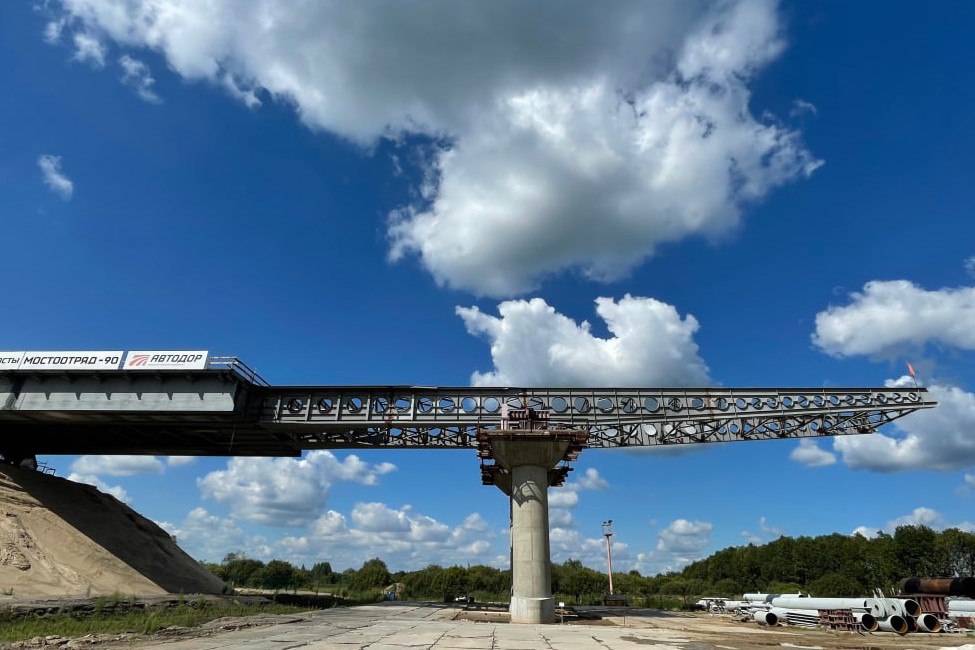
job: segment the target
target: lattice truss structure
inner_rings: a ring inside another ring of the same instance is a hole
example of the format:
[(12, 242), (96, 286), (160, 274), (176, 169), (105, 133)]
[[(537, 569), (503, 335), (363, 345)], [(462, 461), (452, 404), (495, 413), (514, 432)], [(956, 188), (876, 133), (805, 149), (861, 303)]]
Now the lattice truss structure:
[(271, 387), (263, 398), (260, 419), (267, 428), (292, 434), (302, 448), (402, 447), (429, 448), (476, 448), (478, 431), (505, 428), (510, 410), (528, 408), (546, 415), (551, 430), (584, 431), (586, 448), (671, 445), (863, 434), (917, 410), (936, 406), (925, 388), (800, 389), (792, 388), (756, 389), (559, 389), (380, 387)]

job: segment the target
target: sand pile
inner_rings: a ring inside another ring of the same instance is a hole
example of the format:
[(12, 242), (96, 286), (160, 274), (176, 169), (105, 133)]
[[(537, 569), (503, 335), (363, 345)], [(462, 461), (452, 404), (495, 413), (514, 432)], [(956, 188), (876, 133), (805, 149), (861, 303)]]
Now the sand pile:
[(179, 548), (165, 531), (113, 497), (99, 492), (96, 488), (37, 472), (0, 464), (0, 594), (21, 597), (108, 595), (119, 593), (127, 595), (159, 595), (167, 593), (222, 593), (226, 585)]

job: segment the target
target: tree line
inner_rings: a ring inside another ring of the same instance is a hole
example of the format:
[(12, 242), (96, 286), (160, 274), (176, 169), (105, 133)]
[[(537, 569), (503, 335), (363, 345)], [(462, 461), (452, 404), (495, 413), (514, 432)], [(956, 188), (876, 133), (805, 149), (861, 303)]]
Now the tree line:
[[(938, 532), (924, 526), (900, 526), (891, 534), (880, 532), (873, 538), (836, 534), (813, 537), (782, 537), (769, 543), (726, 548), (674, 572), (645, 577), (637, 571), (614, 573), (614, 592), (628, 596), (633, 605), (677, 608), (705, 595), (734, 597), (746, 592), (806, 592), (818, 596), (861, 596), (879, 587), (891, 594), (901, 578), (912, 576), (954, 577), (975, 575), (975, 534), (953, 528)], [(444, 567), (433, 565), (414, 571), (391, 572), (381, 558), (368, 559), (361, 567), (335, 572), (326, 560), (307, 569), (277, 559), (265, 563), (236, 552), (226, 556), (222, 562), (204, 565), (231, 586), (283, 590), (311, 590), (330, 593), (358, 602), (376, 602), (392, 591), (398, 599), (449, 601), (465, 596), (481, 601), (507, 602), (510, 592), (510, 571), (482, 565)], [(553, 592), (558, 600), (573, 604), (595, 604), (601, 602), (609, 588), (607, 575), (574, 559), (552, 565)]]

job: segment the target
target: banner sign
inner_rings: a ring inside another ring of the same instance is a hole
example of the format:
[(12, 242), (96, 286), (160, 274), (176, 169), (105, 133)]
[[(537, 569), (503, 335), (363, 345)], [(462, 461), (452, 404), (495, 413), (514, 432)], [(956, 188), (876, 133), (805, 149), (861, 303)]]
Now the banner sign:
[(25, 351), (0, 351), (0, 370), (15, 370), (19, 368), (25, 354)]
[(125, 362), (123, 366), (123, 370), (201, 370), (206, 368), (209, 353), (205, 350), (201, 351), (129, 351), (126, 356)]
[(18, 370), (117, 370), (122, 359), (123, 350), (109, 351), (29, 351), (24, 353)]

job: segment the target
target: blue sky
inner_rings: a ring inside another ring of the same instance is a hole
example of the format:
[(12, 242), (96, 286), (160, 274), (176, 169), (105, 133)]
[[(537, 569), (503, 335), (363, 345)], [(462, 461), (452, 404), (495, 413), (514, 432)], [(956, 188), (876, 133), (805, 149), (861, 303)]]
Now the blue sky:
[[(653, 572), (748, 539), (882, 528), (897, 520), (971, 526), (975, 469), (975, 261), (972, 185), (975, 89), (969, 64), (975, 9), (970, 4), (889, 5), (879, 14), (866, 4), (691, 3), (519, 8), (512, 3), (385, 10), (360, 2), (302, 11), (290, 3), (254, 3), (245, 10), (173, 0), (68, 0), (0, 4), (0, 204), (5, 236), (0, 268), (8, 279), (0, 337), (2, 349), (203, 349), (241, 356), (274, 383), (467, 385), (477, 371), (503, 383), (710, 384), (726, 386), (875, 386), (902, 376), (909, 357), (944, 405), (868, 441), (821, 442), (819, 451), (790, 442), (713, 446), (680, 456), (587, 450), (561, 495), (553, 552), (599, 565), (599, 522), (615, 519), (620, 565)], [(48, 458), (60, 472), (123, 490), (135, 509), (168, 526), (192, 554), (214, 560), (231, 550), (348, 567), (380, 554), (396, 569), (436, 562), (503, 562), (507, 506), (501, 493), (481, 486), (474, 452), (373, 452), (280, 461)]]

